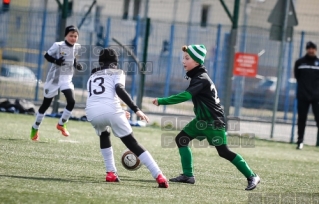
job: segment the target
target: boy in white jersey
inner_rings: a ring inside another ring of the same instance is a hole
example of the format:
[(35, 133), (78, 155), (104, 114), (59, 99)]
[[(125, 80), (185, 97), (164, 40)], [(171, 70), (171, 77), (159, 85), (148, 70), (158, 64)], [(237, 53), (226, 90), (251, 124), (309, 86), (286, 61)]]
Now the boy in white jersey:
[(75, 26), (72, 25), (65, 28), (65, 41), (57, 42), (54, 43), (44, 56), (52, 65), (48, 73), (44, 87), (44, 99), (40, 107), (36, 116), (36, 120), (31, 129), (31, 140), (35, 141), (39, 139), (39, 127), (44, 117), (46, 111), (49, 107), (53, 99), (58, 93), (59, 88), (66, 98), (67, 104), (57, 125), (56, 128), (61, 131), (62, 135), (68, 137), (69, 133), (66, 128), (66, 123), (71, 115), (73, 109), (75, 104), (74, 95), (74, 86), (72, 82), (74, 67), (78, 70), (83, 70), (81, 64), (77, 63), (76, 58), (80, 48), (80, 44), (76, 43), (78, 39), (79, 31)]
[(101, 51), (99, 58), (100, 67), (93, 69), (87, 84), (88, 96), (86, 106), (86, 115), (89, 122), (91, 123), (100, 139), (100, 147), (102, 155), (104, 159), (107, 174), (106, 177), (106, 182), (118, 182), (119, 180), (114, 160), (113, 151), (111, 144), (109, 127), (111, 127), (115, 136), (119, 137), (129, 150), (133, 152), (149, 170), (154, 178), (157, 182), (160, 188), (168, 188), (168, 183), (166, 178), (162, 173), (160, 169), (149, 152), (139, 145), (139, 144), (134, 137), (132, 129), (126, 117), (126, 113), (121, 107), (119, 98), (125, 103), (142, 119), (148, 122), (148, 118), (135, 104), (125, 90), (125, 75), (123, 71), (117, 68), (118, 58), (117, 54), (115, 50), (107, 48)]

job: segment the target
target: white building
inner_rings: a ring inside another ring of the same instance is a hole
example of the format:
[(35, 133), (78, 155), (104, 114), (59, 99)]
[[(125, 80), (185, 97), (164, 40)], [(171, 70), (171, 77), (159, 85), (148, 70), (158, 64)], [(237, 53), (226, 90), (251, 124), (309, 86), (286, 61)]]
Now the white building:
[[(138, 14), (143, 18), (146, 14), (152, 19), (167, 21), (173, 21), (174, 19), (178, 22), (188, 23), (209, 24), (217, 24), (230, 25), (231, 23), (219, 0), (97, 0), (96, 6), (92, 10), (93, 13), (104, 16), (115, 16), (129, 19), (133, 19)], [(314, 25), (313, 23), (319, 20), (319, 13), (318, 15), (319, 4), (319, 0), (294, 0), (299, 23), (295, 30), (304, 30), (308, 32), (319, 32), (319, 27)], [(268, 28), (271, 26), (267, 21), (271, 11), (274, 7), (277, 1), (278, 0), (247, 0), (248, 4), (246, 11), (248, 14), (248, 25)], [(11, 7), (21, 7), (29, 9), (42, 9), (44, 0), (11, 0)], [(68, 0), (73, 3), (73, 13), (85, 13), (89, 6), (92, 4), (93, 0)], [(245, 5), (245, 0), (241, 0), (240, 11), (239, 25), (243, 24)], [(50, 11), (58, 11), (57, 2), (54, 0), (48, 0), (48, 7)], [(224, 0), (231, 13), (233, 12), (233, 4), (234, 0)]]

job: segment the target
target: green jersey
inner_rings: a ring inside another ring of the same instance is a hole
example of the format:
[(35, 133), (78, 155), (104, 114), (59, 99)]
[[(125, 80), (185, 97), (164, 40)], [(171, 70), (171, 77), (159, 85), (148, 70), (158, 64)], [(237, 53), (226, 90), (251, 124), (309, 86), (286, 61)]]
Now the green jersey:
[(215, 85), (208, 75), (206, 69), (203, 65), (199, 65), (187, 73), (187, 79), (191, 78), (190, 84), (186, 90), (178, 94), (165, 98), (158, 98), (159, 105), (167, 105), (180, 103), (188, 100), (192, 99), (194, 106), (194, 111), (197, 120), (205, 121), (209, 123), (213, 123), (215, 127), (221, 128), (225, 128), (225, 122), (223, 109), (222, 109)]

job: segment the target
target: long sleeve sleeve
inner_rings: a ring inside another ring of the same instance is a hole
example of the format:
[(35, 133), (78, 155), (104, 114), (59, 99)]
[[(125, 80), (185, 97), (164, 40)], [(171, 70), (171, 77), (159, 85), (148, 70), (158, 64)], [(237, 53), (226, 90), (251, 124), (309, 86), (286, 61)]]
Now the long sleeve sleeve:
[(116, 93), (123, 102), (130, 107), (130, 109), (134, 111), (135, 113), (140, 110), (137, 106), (133, 101), (129, 95), (126, 91), (123, 84), (119, 83), (115, 85), (115, 89)]
[(49, 49), (44, 56), (44, 57), (47, 61), (52, 63), (56, 63), (58, 50), (59, 50), (59, 45), (58, 47), (57, 43), (54, 43)]
[(53, 63), (57, 62), (56, 61), (56, 59), (47, 53), (44, 55), (44, 56), (47, 61)]
[(298, 69), (299, 65), (298, 60), (295, 62), (294, 69), (294, 75), (297, 80), (298, 80), (299, 76), (299, 70)]
[(169, 97), (163, 98), (158, 98), (158, 104), (161, 105), (168, 105), (181, 103), (191, 99), (192, 97), (192, 95), (187, 91), (185, 91), (178, 94), (174, 95), (173, 95)]

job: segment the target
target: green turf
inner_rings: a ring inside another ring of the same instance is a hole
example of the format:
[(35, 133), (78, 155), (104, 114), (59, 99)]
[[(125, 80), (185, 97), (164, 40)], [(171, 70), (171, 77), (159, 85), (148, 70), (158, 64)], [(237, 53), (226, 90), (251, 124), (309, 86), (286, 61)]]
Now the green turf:
[[(119, 139), (112, 137), (118, 171), (121, 181), (120, 183), (104, 183), (105, 175), (104, 164), (100, 153), (98, 139), (89, 123), (72, 121), (68, 122), (68, 129), (71, 134), (70, 138), (64, 138), (54, 127), (59, 119), (45, 118), (40, 130), (40, 142), (33, 142), (28, 139), (31, 126), (34, 120), (34, 116), (8, 114), (0, 113), (0, 203), (173, 203), (247, 203), (249, 192), (245, 191), (246, 180), (231, 163), (219, 157), (214, 148), (193, 148), (196, 181), (196, 185), (170, 183), (170, 189), (159, 189), (147, 169), (143, 166), (139, 170), (131, 172), (124, 169), (119, 162), (121, 153), (126, 149)], [(286, 193), (300, 193), (306, 196), (319, 191), (319, 149), (315, 147), (305, 146), (302, 151), (295, 150), (295, 145), (256, 140), (255, 148), (233, 148), (232, 150), (241, 154), (248, 162), (255, 172), (259, 174), (262, 180), (261, 184), (252, 192), (267, 195), (282, 195)], [(176, 148), (161, 148), (161, 130), (154, 128), (134, 128), (134, 134), (140, 143), (149, 150), (167, 177), (177, 176), (181, 171), (178, 152)]]

